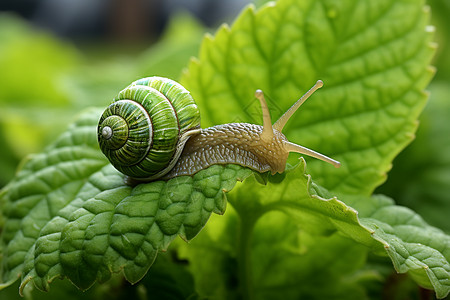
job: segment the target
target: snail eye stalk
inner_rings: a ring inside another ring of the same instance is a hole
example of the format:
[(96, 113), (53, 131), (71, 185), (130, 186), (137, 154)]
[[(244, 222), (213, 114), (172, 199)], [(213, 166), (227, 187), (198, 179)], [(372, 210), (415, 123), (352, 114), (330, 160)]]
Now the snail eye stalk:
[[(284, 127), (288, 121), (302, 104), (316, 91), (323, 86), (323, 82), (319, 79), (312, 88), (307, 92), (298, 100), (275, 122), (273, 126), (271, 124), (270, 112), (269, 111), (262, 91), (258, 89), (255, 93), (255, 97), (258, 98), (261, 104), (263, 119), (263, 130), (261, 135), (261, 139), (265, 141), (270, 141), (273, 137), (273, 129), (277, 130), (281, 132)], [(331, 164), (337, 168), (341, 166), (340, 162), (315, 151), (299, 145), (292, 143), (288, 141), (285, 141), (285, 147), (286, 151), (298, 153), (310, 156), (321, 160)]]

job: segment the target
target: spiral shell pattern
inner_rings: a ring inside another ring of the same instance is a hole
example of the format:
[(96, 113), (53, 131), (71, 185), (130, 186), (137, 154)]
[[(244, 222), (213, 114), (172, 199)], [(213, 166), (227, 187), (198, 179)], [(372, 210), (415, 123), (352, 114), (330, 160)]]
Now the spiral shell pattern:
[(190, 130), (200, 128), (200, 116), (198, 108), (190, 94), (187, 90), (175, 81), (160, 77), (148, 77), (136, 81), (120, 92), (111, 105), (103, 112), (98, 125), (98, 141), (102, 151), (117, 170), (133, 178), (149, 178), (165, 170), (174, 156), (180, 136)]

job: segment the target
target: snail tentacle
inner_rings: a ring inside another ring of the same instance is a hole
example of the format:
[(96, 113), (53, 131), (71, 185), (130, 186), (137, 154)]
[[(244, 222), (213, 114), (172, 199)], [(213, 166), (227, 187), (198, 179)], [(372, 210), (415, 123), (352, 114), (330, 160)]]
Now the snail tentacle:
[(329, 163), (333, 165), (337, 168), (341, 166), (340, 162), (324, 155), (315, 151), (300, 145), (292, 143), (288, 141), (285, 141), (286, 150), (289, 152), (293, 152), (307, 155), (321, 160)]
[(270, 115), (270, 112), (264, 97), (263, 91), (258, 89), (255, 93), (255, 96), (260, 102), (262, 110), (263, 124), (263, 130), (261, 134), (261, 140), (265, 141), (267, 142), (272, 140), (273, 138), (273, 128)]
[(281, 132), (288, 121), (300, 106), (318, 89), (322, 87), (323, 87), (323, 82), (320, 80), (318, 80), (313, 87), (309, 90), (298, 100), (274, 123), (273, 128)]

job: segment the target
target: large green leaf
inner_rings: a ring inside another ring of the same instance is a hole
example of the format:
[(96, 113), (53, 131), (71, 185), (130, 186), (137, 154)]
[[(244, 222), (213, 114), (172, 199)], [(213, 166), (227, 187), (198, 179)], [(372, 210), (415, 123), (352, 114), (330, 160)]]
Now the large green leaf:
[(429, 82), (433, 72), (428, 66), (434, 51), (431, 41), (432, 36), (427, 25), (429, 16), (422, 0), (388, 0), (376, 1), (364, 0), (334, 1), (330, 0), (314, 1), (280, 0), (255, 12), (251, 6), (244, 10), (231, 28), (225, 25), (218, 30), (214, 37), (210, 36), (203, 41), (198, 60), (193, 60), (181, 81), (189, 89), (199, 105), (205, 125), (225, 123), (237, 120), (261, 122), (259, 115), (255, 121), (251, 114), (254, 90), (260, 88), (268, 95), (273, 118), (277, 118), (285, 110), (318, 79), (323, 79), (324, 87), (312, 97), (289, 124), (284, 133), (290, 140), (332, 156), (343, 163), (343, 168), (335, 169), (313, 160), (308, 165), (317, 182), (330, 189), (342, 192), (368, 195), (383, 181), (394, 157), (412, 140), (417, 124), (416, 120), (424, 105), (427, 97), (423, 90)]
[(187, 176), (131, 187), (124, 184), (124, 176), (108, 164), (98, 148), (95, 131), (100, 110), (92, 110), (81, 117), (74, 125), (43, 153), (32, 157), (25, 163), (16, 177), (2, 192), (5, 221), (2, 238), (3, 257), (2, 266), (2, 278), (7, 286), (22, 276), (21, 291), (30, 280), (41, 290), (47, 290), (50, 282), (56, 277), (67, 276), (74, 284), (83, 289), (90, 287), (97, 280), (102, 282), (110, 278), (112, 272), (123, 271), (129, 282), (137, 282), (143, 277), (153, 262), (158, 251), (165, 251), (172, 240), (178, 235), (187, 240), (192, 239), (204, 226), (212, 212), (223, 214), (226, 206), (225, 192), (231, 190), (235, 183), (251, 174), (250, 170), (231, 165), (227, 166), (214, 166), (198, 173), (192, 177)]

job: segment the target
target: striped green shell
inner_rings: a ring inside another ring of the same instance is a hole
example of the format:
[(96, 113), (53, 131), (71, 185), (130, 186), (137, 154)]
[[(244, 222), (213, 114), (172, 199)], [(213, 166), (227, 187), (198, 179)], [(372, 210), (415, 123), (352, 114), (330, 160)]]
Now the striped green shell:
[(111, 105), (103, 112), (98, 125), (98, 141), (102, 151), (117, 170), (133, 178), (148, 178), (160, 173), (165, 170), (174, 156), (178, 139), (189, 130), (200, 128), (200, 117), (199, 110), (189, 92), (175, 81), (166, 78), (156, 77), (148, 77), (136, 81), (120, 92)]

